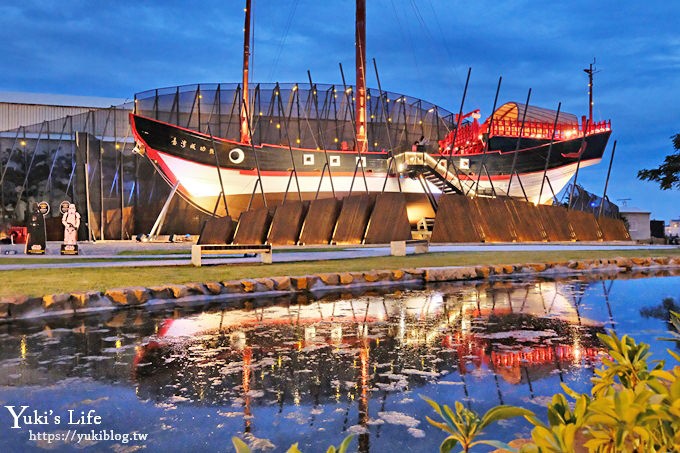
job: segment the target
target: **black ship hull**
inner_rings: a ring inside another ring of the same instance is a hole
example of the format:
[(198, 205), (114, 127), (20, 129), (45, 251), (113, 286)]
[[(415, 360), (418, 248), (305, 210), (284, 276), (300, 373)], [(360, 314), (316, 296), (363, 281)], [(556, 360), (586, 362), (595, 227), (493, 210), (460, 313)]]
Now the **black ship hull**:
[[(130, 120), (138, 149), (149, 157), (171, 185), (177, 185), (180, 194), (202, 210), (212, 213), (218, 196), (224, 191), (229, 207), (229, 214), (235, 216), (252, 202), (264, 197), (274, 203), (287, 197), (307, 199), (363, 192), (401, 191), (406, 194), (411, 206), (416, 206), (416, 211), (408, 213), (412, 221), (427, 215), (426, 190), (437, 195), (441, 189), (434, 185), (425, 189), (420, 181), (401, 173), (391, 161), (399, 152), (371, 151), (360, 154), (353, 150), (327, 150), (298, 148), (275, 144), (250, 145), (220, 138), (131, 113)], [(513, 167), (515, 171), (509, 196), (524, 198), (525, 194), (532, 203), (545, 203), (566, 185), (578, 166), (583, 167), (600, 162), (611, 132), (605, 130), (571, 140), (556, 141), (551, 145), (549, 140), (522, 139), (521, 148), (515, 152), (517, 137), (491, 137), (488, 152), (446, 155), (437, 150), (426, 150), (428, 155), (440, 162), (444, 160), (451, 163), (461, 186), (475, 187), (474, 194), (505, 194)], [(550, 182), (550, 189), (541, 190), (545, 174)]]

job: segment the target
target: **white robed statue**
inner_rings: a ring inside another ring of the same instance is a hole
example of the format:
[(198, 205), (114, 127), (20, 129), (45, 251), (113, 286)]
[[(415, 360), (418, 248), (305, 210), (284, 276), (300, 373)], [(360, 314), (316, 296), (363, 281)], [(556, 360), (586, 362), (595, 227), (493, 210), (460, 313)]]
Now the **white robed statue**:
[(80, 223), (81, 216), (76, 210), (75, 204), (69, 204), (68, 210), (63, 214), (62, 219), (62, 223), (65, 229), (64, 232), (64, 244), (69, 245), (77, 245), (77, 234)]

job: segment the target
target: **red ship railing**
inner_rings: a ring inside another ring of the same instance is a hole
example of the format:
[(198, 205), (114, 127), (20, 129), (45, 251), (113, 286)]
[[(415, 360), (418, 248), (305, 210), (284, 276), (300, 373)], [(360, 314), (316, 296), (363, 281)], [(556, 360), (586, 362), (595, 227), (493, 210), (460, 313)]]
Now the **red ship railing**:
[[(553, 135), (553, 124), (542, 122), (526, 121), (522, 135), (527, 138), (550, 139)], [(521, 129), (521, 122), (513, 120), (497, 120), (492, 123), (491, 136), (499, 136), (518, 137)], [(573, 124), (558, 124), (555, 130), (555, 140), (567, 140), (572, 139), (583, 134), (583, 125)], [(586, 135), (603, 132), (611, 130), (611, 120), (606, 120), (589, 125)]]
[[(488, 124), (479, 125), (475, 122), (463, 124), (457, 131), (450, 131), (444, 140), (439, 141), (441, 154), (449, 154), (453, 148), (453, 154), (470, 154), (481, 152), (483, 147), (482, 136), (488, 130)], [(526, 121), (522, 133), (522, 138), (549, 140), (553, 137), (553, 123), (533, 121)], [(490, 137), (498, 136), (505, 137), (519, 137), (521, 128), (521, 121), (511, 120), (494, 120), (491, 126)], [(555, 129), (554, 140), (559, 141), (574, 139), (583, 135), (584, 131), (584, 125), (572, 124), (558, 124)], [(611, 130), (611, 120), (595, 122), (587, 127), (586, 136)], [(455, 146), (451, 146), (455, 134)]]

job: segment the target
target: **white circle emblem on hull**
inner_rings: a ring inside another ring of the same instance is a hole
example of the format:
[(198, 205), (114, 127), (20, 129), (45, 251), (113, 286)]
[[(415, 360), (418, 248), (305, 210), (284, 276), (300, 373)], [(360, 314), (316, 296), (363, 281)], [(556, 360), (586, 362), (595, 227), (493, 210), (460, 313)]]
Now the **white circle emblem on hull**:
[(243, 162), (245, 157), (244, 153), (241, 149), (237, 148), (233, 148), (229, 153), (229, 157), (230, 161), (234, 164), (239, 164)]

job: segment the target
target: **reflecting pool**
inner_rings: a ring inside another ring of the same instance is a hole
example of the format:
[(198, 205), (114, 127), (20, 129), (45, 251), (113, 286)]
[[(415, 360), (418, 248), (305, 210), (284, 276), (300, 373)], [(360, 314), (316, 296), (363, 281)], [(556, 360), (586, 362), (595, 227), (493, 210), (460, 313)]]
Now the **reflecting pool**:
[[(434, 413), (420, 395), (451, 405), (457, 400), (481, 413), (498, 404), (522, 405), (544, 416), (544, 406), (562, 381), (577, 390), (587, 390), (601, 351), (596, 334), (611, 329), (651, 343), (655, 359), (668, 358), (666, 349), (672, 345), (656, 340), (667, 332), (667, 299), (680, 297), (680, 276), (607, 279), (582, 276), (552, 280), (517, 280), (429, 285), (424, 288), (392, 288), (361, 293), (239, 301), (212, 300), (208, 306), (150, 310), (136, 309), (77, 318), (48, 319), (0, 325), (0, 451), (24, 451), (34, 449), (132, 452), (144, 447), (150, 451), (232, 451), (231, 436), (240, 436), (256, 450), (283, 451), (297, 441), (302, 451), (320, 451), (354, 433), (352, 451), (436, 451), (444, 435), (424, 419)], [(529, 435), (530, 426), (521, 419), (494, 425), (492, 436), (505, 440)]]

